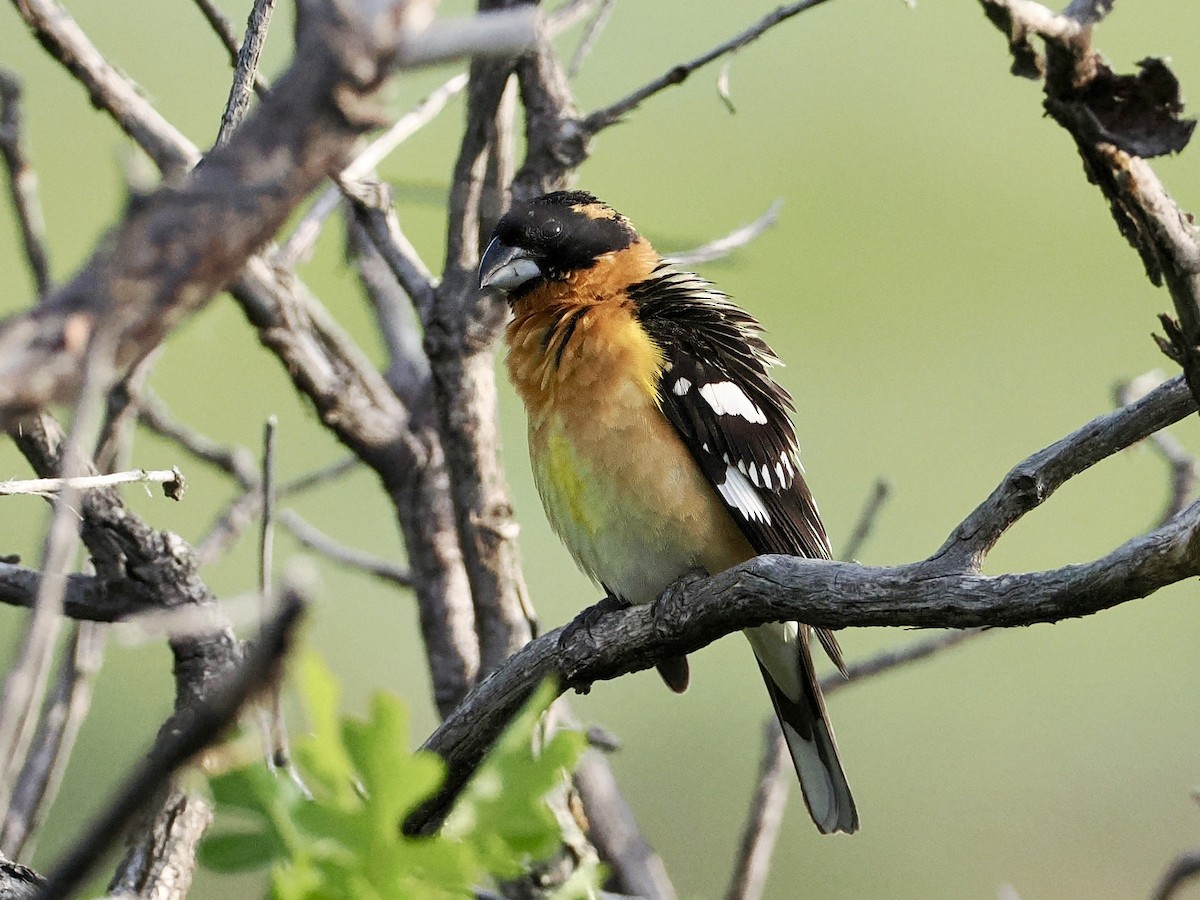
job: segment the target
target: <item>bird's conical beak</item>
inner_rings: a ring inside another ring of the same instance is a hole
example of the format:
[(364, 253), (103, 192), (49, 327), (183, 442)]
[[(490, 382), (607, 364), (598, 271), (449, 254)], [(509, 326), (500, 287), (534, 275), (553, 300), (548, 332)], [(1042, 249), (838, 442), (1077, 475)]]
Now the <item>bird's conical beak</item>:
[(543, 274), (540, 266), (524, 249), (504, 245), (499, 238), (495, 238), (489, 244), (481, 259), (479, 271), (481, 289), (494, 288), (505, 291), (510, 291)]

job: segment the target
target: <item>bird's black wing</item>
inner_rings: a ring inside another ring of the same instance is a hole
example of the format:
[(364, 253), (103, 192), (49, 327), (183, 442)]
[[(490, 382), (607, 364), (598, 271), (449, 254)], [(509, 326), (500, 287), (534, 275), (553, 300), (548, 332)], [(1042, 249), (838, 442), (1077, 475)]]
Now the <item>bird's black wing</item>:
[(790, 417), (793, 407), (790, 395), (769, 376), (769, 367), (780, 362), (760, 335), (760, 323), (701, 278), (664, 267), (629, 291), (642, 325), (664, 354), (664, 368), (659, 385), (660, 405), (757, 553), (779, 553), (815, 558), (830, 558), (830, 544), (811, 493), (803, 477), (795, 433)]

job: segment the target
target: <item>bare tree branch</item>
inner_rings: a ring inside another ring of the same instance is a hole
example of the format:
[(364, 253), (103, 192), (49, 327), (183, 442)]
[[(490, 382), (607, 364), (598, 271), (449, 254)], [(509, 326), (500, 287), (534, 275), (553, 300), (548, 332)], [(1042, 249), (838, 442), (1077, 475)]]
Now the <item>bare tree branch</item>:
[(595, 846), (600, 857), (612, 872), (613, 887), (620, 892), (649, 900), (674, 900), (676, 893), (662, 860), (638, 828), (632, 812), (620, 791), (611, 768), (602, 755), (593, 750), (585, 753), (576, 768), (573, 779), (586, 813), (588, 826), (587, 835)]
[(23, 495), (53, 495), (69, 489), (80, 491), (133, 483), (163, 484), (165, 495), (172, 499), (181, 499), (184, 488), (183, 476), (176, 466), (167, 470), (150, 470), (140, 469), (103, 475), (78, 476), (67, 478), (52, 478), (0, 481), (0, 496)]
[[(391, 200), (391, 192), (387, 185), (379, 184), (376, 191), (361, 191), (351, 198), (356, 219), (399, 285), (410, 298), (412, 307), (421, 321), (427, 321), (431, 316), (436, 293), (436, 281), (402, 231)], [(424, 370), (427, 376), (429, 365), (422, 349), (421, 357), (424, 361)]]
[(616, 0), (599, 0), (597, 11), (587, 27), (575, 51), (567, 68), (568, 78), (573, 78), (577, 75), (586, 59), (590, 54), (609, 20), (616, 5)]
[[(200, 11), (229, 53), (230, 63), (236, 69), (239, 59), (240, 43), (230, 21), (212, 0), (194, 0)], [(254, 72), (254, 91), (263, 97), (270, 87), (268, 80), (258, 71)]]
[(751, 242), (768, 229), (776, 224), (783, 201), (778, 198), (763, 214), (753, 221), (736, 229), (723, 237), (713, 240), (691, 250), (670, 254), (667, 258), (673, 265), (685, 268), (720, 259)]
[[(1078, 0), (1059, 16), (1032, 0), (979, 0), (988, 18), (1008, 36), (1016, 74), (1044, 79), (1044, 109), (1073, 138), (1090, 181), (1099, 187), (1123, 236), (1140, 255), (1149, 280), (1157, 286), (1166, 285), (1173, 301), (1177, 320), (1162, 317), (1167, 339), (1159, 341), (1165, 354), (1181, 366), (1194, 395), (1200, 399), (1200, 226), (1175, 203), (1145, 158), (1180, 152), (1190, 141), (1196, 122), (1184, 119), (1178, 83), (1163, 59), (1142, 59), (1137, 75), (1116, 75), (1091, 45), (1092, 24), (1111, 8), (1111, 1)], [(1045, 42), (1045, 59), (1033, 48), (1029, 35), (1039, 35)]]
[(342, 565), (363, 571), (395, 586), (411, 587), (413, 583), (412, 573), (407, 569), (389, 561), (338, 543), (305, 520), (293, 510), (282, 510), (278, 516), (279, 524), (286, 528), (302, 545), (319, 553)]
[(21, 234), (27, 260), (33, 277), (34, 287), (39, 297), (45, 296), (50, 288), (48, 253), (45, 244), (45, 226), (37, 189), (37, 177), (25, 154), (22, 141), (21, 86), (16, 76), (0, 69), (0, 155), (3, 159), (7, 173), (9, 189)]
[(870, 494), (840, 555), (843, 560), (855, 560), (872, 531), (882, 507), (890, 496), (892, 488), (889, 479), (879, 477), (874, 483)]
[(762, 895), (770, 869), (773, 852), (790, 788), (792, 764), (777, 719), (772, 717), (764, 727), (763, 756), (760, 763), (758, 780), (750, 805), (750, 811), (735, 861), (733, 874), (725, 895), (726, 900), (758, 900)]
[(596, 111), (587, 116), (584, 121), (584, 129), (590, 134), (594, 134), (616, 123), (650, 97), (669, 87), (680, 84), (695, 71), (711, 62), (752, 42), (777, 25), (826, 1), (824, 0), (801, 0), (779, 7), (744, 31), (692, 60), (677, 65), (663, 75), (609, 106)]
[(480, 673), (489, 672), (531, 636), (516, 551), (516, 530), (504, 475), (498, 461), (494, 345), (508, 313), (503, 301), (477, 290), (480, 231), (491, 226), (480, 219), (489, 155), (497, 151), (497, 115), (514, 60), (475, 60), (470, 69), (466, 127), (452, 181), (445, 272), (436, 292), (431, 318), (425, 324), (425, 347), (430, 362), (459, 540), (470, 585), (480, 652)]
[[(393, 497), (405, 544), (436, 706), (443, 717), (461, 701), (475, 681), (480, 664), (470, 587), (459, 542), (436, 409), (427, 401), (433, 391), (430, 365), (424, 351), (417, 321), (417, 295), (408, 291), (427, 289), (432, 303), (432, 289), (426, 274), (416, 273), (414, 286), (398, 281), (364, 226), (364, 217), (356, 208), (347, 230), (351, 253), (356, 260), (359, 277), (388, 349), (387, 384), (413, 416), (408, 424), (413, 439), (422, 449), (420, 464), (409, 468), (395, 483)], [(383, 246), (390, 248), (393, 241), (381, 239)]]
[[(1180, 512), (1190, 502), (1200, 475), (1200, 461), (1184, 447), (1182, 443), (1167, 431), (1159, 431), (1147, 439), (1160, 456), (1166, 461), (1170, 469), (1172, 490), (1169, 498), (1159, 519), (1159, 525), (1164, 524)], [(1148, 376), (1119, 384), (1114, 388), (1114, 396), (1118, 405), (1126, 405), (1145, 393), (1153, 384), (1157, 384), (1162, 378), (1155, 373)], [(1146, 378), (1151, 378), (1152, 382), (1146, 382)]]
[[(98, 322), (110, 322), (118, 338), (118, 375), (156, 346), (173, 325), (194, 312), (242, 269), (260, 244), (274, 233), (294, 208), (330, 172), (341, 168), (360, 134), (378, 124), (379, 114), (371, 98), (395, 68), (428, 61), (432, 44), (441, 38), (464, 37), (455, 47), (477, 50), (508, 49), (513, 30), (484, 34), (473, 23), (410, 25), (408, 16), (381, 11), (378, 22), (351, 19), (348, 7), (328, 2), (311, 4), (300, 19), (295, 62), (262, 105), (227, 144), (212, 151), (205, 164), (177, 186), (158, 190), (133, 212), (75, 278), (35, 311), (8, 320), (0, 329), (0, 414), (12, 415), (71, 395), (76, 387), (81, 356), (88, 337)], [(167, 148), (159, 138), (163, 128), (144, 129), (141, 122), (154, 113), (138, 100), (137, 113), (122, 120), (140, 142), (154, 147), (153, 158), (185, 168), (195, 163), (195, 154), (179, 152), (188, 144), (171, 129)], [(50, 39), (71, 22), (48, 0), (23, 0), (18, 6), (74, 73), (80, 71), (78, 57)], [(96, 98), (119, 115), (129, 85), (99, 58), (100, 79), (86, 73), (88, 85), (117, 93)], [(91, 46), (75, 28), (73, 50)]]
[(1157, 884), (1151, 896), (1153, 900), (1169, 900), (1188, 882), (1195, 880), (1200, 874), (1200, 850), (1190, 850), (1180, 854), (1174, 859)]
[(47, 809), (56, 796), (80, 727), (90, 706), (94, 679), (100, 667), (107, 631), (103, 626), (93, 623), (77, 623), (63, 655), (60, 670), (29, 754), (17, 780), (0, 838), (0, 845), (15, 856), (21, 856), (43, 820)]
[[(652, 666), (660, 658), (690, 653), (722, 635), (766, 622), (795, 621), (826, 628), (889, 626), (956, 628), (1011, 627), (1086, 615), (1145, 596), (1162, 587), (1200, 573), (1200, 504), (1194, 504), (1164, 527), (1131, 540), (1095, 561), (1043, 572), (986, 576), (978, 574), (978, 562), (1006, 528), (1046, 498), (1063, 480), (1197, 409), (1182, 378), (1175, 378), (1128, 407), (1100, 417), (1016, 466), (991, 496), (957, 528), (945, 546), (927, 560), (898, 567), (875, 567), (781, 556), (762, 556), (708, 579), (683, 579), (654, 604), (605, 615), (586, 627), (559, 628), (530, 642), (478, 687), (423, 745), (446, 759), (450, 772), (443, 793), (412, 816), (406, 826), (414, 831), (433, 826), (501, 728), (532, 690), (548, 676), (583, 691), (592, 683)], [(946, 547), (980, 548), (979, 552), (947, 554)]]
[(110, 900), (129, 900), (134, 897), (146, 900), (184, 900), (190, 890), (196, 867), (196, 854), (201, 839), (212, 821), (213, 812), (206, 800), (194, 794), (187, 793), (175, 787), (169, 787), (160, 806), (160, 814), (148, 818), (144, 827), (136, 829), (131, 833), (126, 856), (108, 887)]
[(270, 22), (275, 0), (254, 0), (248, 20), (245, 37), (237, 54), (234, 77), (216, 141), (217, 146), (225, 144), (246, 115), (258, 70), (258, 65)]
[(335, 179), (338, 183), (325, 189), (297, 225), (286, 242), (276, 253), (273, 260), (277, 265), (292, 266), (307, 256), (316, 240), (325, 219), (336, 210), (346, 187), (371, 176), (376, 167), (401, 144), (431, 121), (466, 87), (468, 77), (465, 73), (454, 76), (432, 92), (415, 108), (401, 117), (348, 164)]
[(293, 632), (306, 603), (293, 587), (284, 592), (278, 611), (263, 626), (251, 652), (237, 669), (206, 698), (190, 704), (188, 717), (176, 727), (162, 733), (152, 749), (121, 786), (105, 809), (98, 815), (48, 876), (48, 882), (41, 896), (43, 900), (56, 900), (70, 896), (79, 886), (132, 819), (151, 801), (176, 771), (216, 739), (233, 720), (248, 698), (278, 677), (280, 663), (288, 649)]
[(147, 391), (138, 401), (138, 417), (140, 422), (156, 434), (175, 443), (192, 455), (233, 477), (244, 488), (251, 488), (257, 484), (258, 474), (254, 466), (252, 453), (246, 448), (232, 448), (221, 445), (178, 420), (156, 394)]
[(976, 572), (983, 558), (999, 539), (1020, 517), (1043, 502), (1066, 481), (1103, 459), (1188, 415), (1195, 402), (1181, 391), (1181, 381), (1176, 377), (1129, 406), (1101, 416), (1013, 468), (999, 487), (963, 522), (930, 560), (954, 569)]
[(43, 47), (71, 73), (87, 90), (93, 104), (108, 111), (115, 121), (147, 154), (167, 176), (177, 176), (192, 168), (200, 159), (200, 152), (187, 138), (155, 110), (139, 87), (107, 61), (61, 4), (53, 0), (14, 0), (18, 12), (37, 36)]
[[(3, 697), (0, 707), (0, 808), (7, 817), (19, 772), (24, 763), (37, 720), (36, 711), (45, 692), (55, 642), (61, 628), (65, 579), (80, 543), (80, 523), (75, 508), (81, 497), (80, 489), (68, 485), (56, 498), (47, 532), (35, 601), (23, 635), (17, 658), (5, 677)], [(87, 469), (101, 432), (104, 389), (112, 367), (114, 345), (111, 333), (104, 331), (96, 333), (84, 357), (83, 387), (76, 404), (71, 429), (63, 444), (53, 472), (70, 477)]]

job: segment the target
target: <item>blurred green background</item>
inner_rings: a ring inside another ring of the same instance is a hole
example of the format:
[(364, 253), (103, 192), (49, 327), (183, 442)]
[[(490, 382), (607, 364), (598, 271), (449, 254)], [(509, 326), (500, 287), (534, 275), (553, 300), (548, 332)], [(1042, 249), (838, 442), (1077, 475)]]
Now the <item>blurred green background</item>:
[[(596, 140), (578, 183), (622, 209), (666, 253), (725, 234), (783, 198), (779, 225), (733, 257), (702, 270), (764, 321), (794, 395), (805, 464), (835, 544), (847, 537), (874, 478), (888, 476), (895, 488), (861, 560), (890, 565), (927, 556), (1017, 461), (1109, 408), (1112, 383), (1166, 364), (1149, 336), (1170, 299), (1148, 283), (1063, 132), (1041, 114), (1039, 86), (1010, 76), (1004, 40), (972, 0), (906, 5), (898, 0), (833, 0), (772, 32), (731, 59), (732, 115), (718, 98), (715, 66), (666, 93)], [(851, 898), (994, 897), (1007, 884), (1025, 899), (1144, 896), (1176, 852), (1200, 843), (1200, 677), (1194, 583), (1085, 620), (996, 633), (935, 659), (840, 692), (829, 704), (864, 825), (855, 838), (821, 838), (793, 795), (767, 895)], [(573, 701), (580, 716), (617, 732), (625, 745), (612, 764), (684, 898), (722, 894), (759, 758), (766, 699), (744, 643), (732, 637), (696, 655), (692, 690), (677, 699), (647, 672), (604, 685)], [(25, 79), (29, 147), (40, 176), (56, 279), (70, 276), (121, 210), (128, 143), (35, 43), (9, 5), (0, 6), (0, 63)], [(282, 477), (297, 475), (341, 455), (228, 300), (222, 297), (172, 337), (151, 383), (180, 416), (220, 441), (256, 448), (266, 416), (279, 414)], [(139, 81), (161, 111), (202, 147), (212, 143), (228, 86), (226, 55), (187, 0), (77, 0), (68, 7), (112, 61)], [(169, 655), (154, 643), (116, 642), (109, 652), (89, 720), (34, 863), (47, 868), (153, 735), (170, 704)], [(1166, 469), (1154, 454), (1135, 448), (1076, 480), (1007, 535), (987, 562), (988, 573), (1035, 570), (1093, 558), (1152, 525), (1167, 495)], [(346, 682), (351, 709), (377, 688), (399, 692), (413, 705), (419, 741), (435, 724), (411, 598), (319, 561), (323, 584), (308, 635)], [(647, 0), (620, 4), (575, 83), (582, 110), (603, 105), (749, 25), (772, 5)], [(528, 476), (522, 413), (505, 385), (501, 413), (527, 579), (543, 622), (557, 626), (597, 596), (549, 532)], [(406, 231), (432, 266), (441, 263), (446, 189), (463, 112), (459, 102), (385, 163)], [(1200, 91), (1200, 4), (1187, 0), (1118, 4), (1096, 41), (1119, 70), (1148, 55), (1169, 56), (1186, 92)], [(392, 517), (371, 476), (360, 473), (293, 504), (338, 539), (393, 558), (402, 554)], [(182, 505), (127, 492), (152, 523), (198, 540), (233, 489), (167, 444), (140, 436), (135, 464), (184, 467), (192, 488)], [(341, 228), (330, 227), (303, 276), (375, 359), (383, 359), (369, 313), (341, 262)], [(9, 314), (31, 303), (29, 283), (8, 209), (0, 217), (1, 312)], [(38, 558), (42, 502), (10, 497), (3, 505), (4, 551)], [(1154, 165), (1184, 209), (1200, 210), (1200, 147)], [(253, 541), (245, 541), (205, 576), (221, 596), (243, 594), (255, 585)], [(405, 76), (389, 91), (388, 106), (399, 114), (454, 70)], [(849, 660), (919, 636), (879, 630), (842, 635)], [(291, 9), (280, 10), (269, 42), (267, 72), (279, 72), (290, 54)], [(247, 886), (202, 873), (195, 898), (240, 896)], [(6, 446), (0, 454), (0, 477), (26, 477), (26, 465)], [(25, 619), (6, 609), (0, 612), (9, 653)], [(240, 26), (248, 4), (221, 3)], [(1191, 421), (1176, 430), (1192, 446), (1200, 446)], [(279, 561), (299, 551), (281, 534)]]

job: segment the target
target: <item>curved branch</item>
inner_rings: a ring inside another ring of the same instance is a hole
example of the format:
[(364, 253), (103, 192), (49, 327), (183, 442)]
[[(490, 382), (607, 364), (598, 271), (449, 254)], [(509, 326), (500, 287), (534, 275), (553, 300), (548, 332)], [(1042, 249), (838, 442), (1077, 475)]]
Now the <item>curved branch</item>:
[(468, 778), (498, 733), (536, 687), (548, 677), (585, 692), (592, 683), (652, 667), (660, 658), (691, 653), (729, 633), (770, 622), (795, 621), (826, 628), (890, 626), (967, 628), (1020, 626), (1084, 616), (1148, 595), (1169, 584), (1200, 575), (1200, 506), (1197, 502), (1162, 529), (1130, 541), (1093, 562), (1041, 572), (990, 576), (948, 572), (928, 562), (888, 568), (774, 555), (762, 556), (713, 577), (676, 584), (656, 604), (612, 613), (585, 629), (558, 628), (529, 643), (484, 681), (423, 745), (447, 761), (450, 770), (441, 803), (418, 813), (407, 826), (418, 830), (437, 820), (437, 811)]
[(1040, 505), (1066, 481), (1107, 457), (1190, 415), (1197, 407), (1183, 377), (1177, 377), (1164, 383), (1129, 405), (1097, 418), (1015, 466), (991, 495), (958, 526), (944, 545), (930, 559), (948, 568), (977, 571), (984, 557), (1001, 537), (1021, 516)]
[(405, 823), (410, 831), (433, 827), (499, 732), (536, 686), (547, 678), (585, 692), (592, 683), (651, 667), (661, 658), (693, 652), (728, 633), (769, 622), (796, 621), (827, 628), (883, 626), (962, 628), (1018, 626), (1082, 616), (1149, 595), (1162, 587), (1200, 574), (1200, 501), (1157, 530), (1131, 540), (1097, 560), (1042, 572), (983, 576), (976, 565), (1005, 529), (1072, 475), (1188, 414), (1196, 407), (1182, 378), (1175, 378), (1129, 406), (1100, 417), (1018, 465), (990, 497), (959, 526), (945, 547), (926, 561), (893, 567), (876, 567), (775, 555), (762, 556), (712, 577), (686, 579), (671, 587), (655, 604), (609, 614), (586, 626), (559, 628), (527, 644), (481, 684), (423, 745), (444, 758), (450, 769), (443, 791)]

